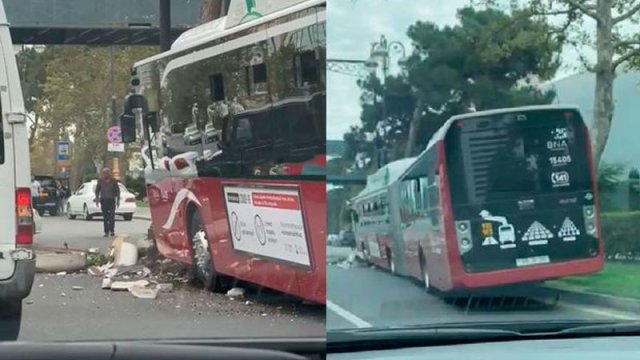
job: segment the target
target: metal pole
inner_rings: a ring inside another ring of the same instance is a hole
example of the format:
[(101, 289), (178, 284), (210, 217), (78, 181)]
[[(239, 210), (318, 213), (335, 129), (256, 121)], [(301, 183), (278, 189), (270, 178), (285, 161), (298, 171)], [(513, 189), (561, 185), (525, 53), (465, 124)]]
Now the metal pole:
[(170, 0), (159, 0), (160, 20), (160, 52), (169, 51), (171, 44), (170, 36), (171, 24), (171, 11)]

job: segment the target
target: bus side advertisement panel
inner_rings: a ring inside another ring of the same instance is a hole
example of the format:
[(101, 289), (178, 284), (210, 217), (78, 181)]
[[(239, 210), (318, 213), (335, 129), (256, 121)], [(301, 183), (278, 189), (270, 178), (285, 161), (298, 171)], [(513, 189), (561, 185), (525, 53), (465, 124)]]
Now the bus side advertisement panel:
[(223, 184), (224, 198), (232, 243), (235, 250), (253, 254), (268, 258), (304, 266), (311, 267), (311, 261), (306, 228), (303, 218), (300, 194), (297, 187), (272, 187)]

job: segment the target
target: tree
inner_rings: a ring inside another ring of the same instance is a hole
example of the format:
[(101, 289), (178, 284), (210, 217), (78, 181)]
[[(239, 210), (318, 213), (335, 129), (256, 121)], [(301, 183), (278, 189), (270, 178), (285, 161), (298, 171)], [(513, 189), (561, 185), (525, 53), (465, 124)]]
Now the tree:
[[(111, 96), (125, 95), (129, 84), (129, 69), (135, 61), (149, 56), (157, 52), (156, 47), (113, 47), (62, 46), (47, 48), (48, 55), (38, 67), (40, 71), (44, 71), (44, 81), (40, 78), (40, 102), (44, 106), (36, 107), (34, 111), (38, 117), (38, 131), (35, 135), (31, 161), (42, 159), (53, 159), (53, 142), (60, 139), (72, 139), (72, 166), (71, 183), (76, 186), (82, 179), (82, 175), (90, 169), (97, 171), (108, 159), (105, 134), (107, 126), (111, 124), (113, 118)], [(33, 169), (47, 173), (55, 172), (50, 162), (45, 162), (40, 169)]]
[[(398, 126), (392, 132), (400, 137), (395, 142), (399, 144), (406, 143), (404, 156), (413, 156), (416, 148), (423, 148), (437, 129), (451, 116), (470, 111), (513, 106), (550, 103), (555, 97), (554, 91), (541, 91), (535, 85), (533, 80), (547, 80), (553, 77), (560, 65), (561, 42), (552, 34), (552, 28), (544, 18), (528, 18), (517, 21), (513, 20), (522, 16), (523, 11), (517, 10), (509, 14), (494, 8), (479, 10), (469, 7), (458, 10), (459, 25), (441, 27), (429, 22), (418, 22), (410, 26), (407, 33), (414, 45), (414, 50), (408, 61), (406, 74), (387, 78), (384, 85), (373, 79), (360, 83), (363, 90), (363, 100), (373, 98), (373, 104), (362, 101), (362, 127), (354, 129), (345, 139), (351, 148), (357, 143), (355, 131), (373, 132), (375, 123), (381, 119), (381, 105), (373, 94), (383, 94), (388, 109), (387, 120)], [(395, 152), (394, 158), (402, 156)], [(399, 97), (391, 100), (393, 94)]]
[[(629, 31), (631, 26), (637, 24), (640, 19), (640, 0), (532, 0), (527, 4), (522, 17), (537, 15), (548, 16), (563, 16), (562, 24), (556, 27), (556, 32), (561, 33), (566, 44), (576, 47), (586, 47), (595, 49), (596, 53), (595, 63), (589, 62), (583, 54), (581, 58), (584, 68), (595, 74), (594, 105), (594, 125), (592, 129), (592, 142), (595, 164), (599, 164), (608, 139), (615, 108), (613, 97), (613, 86), (618, 68), (625, 63), (636, 68), (640, 67), (640, 33), (636, 31)], [(586, 19), (595, 22), (596, 28), (595, 34), (587, 32), (583, 26)]]

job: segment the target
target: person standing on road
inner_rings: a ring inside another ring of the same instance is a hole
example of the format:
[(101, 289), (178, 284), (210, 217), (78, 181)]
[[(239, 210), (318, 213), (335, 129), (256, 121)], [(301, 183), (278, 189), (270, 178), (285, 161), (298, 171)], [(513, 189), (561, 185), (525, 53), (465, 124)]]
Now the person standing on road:
[(38, 197), (41, 189), (41, 184), (36, 180), (34, 176), (31, 176), (31, 190), (32, 202)]
[(103, 215), (104, 235), (106, 237), (110, 235), (115, 236), (115, 211), (120, 202), (120, 190), (118, 182), (113, 177), (110, 169), (105, 167), (102, 171), (97, 183), (95, 191), (95, 201), (100, 207)]

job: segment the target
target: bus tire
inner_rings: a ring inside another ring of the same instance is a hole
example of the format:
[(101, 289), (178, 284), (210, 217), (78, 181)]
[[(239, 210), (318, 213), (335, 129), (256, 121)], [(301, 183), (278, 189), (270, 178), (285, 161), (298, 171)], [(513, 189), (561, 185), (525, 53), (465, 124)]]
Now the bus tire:
[(429, 276), (427, 270), (426, 262), (424, 254), (422, 250), (420, 250), (420, 264), (422, 279), (423, 285), (427, 293), (432, 293), (433, 291), (430, 282)]
[(199, 212), (194, 211), (190, 223), (189, 234), (191, 247), (192, 265), (192, 272), (197, 280), (201, 282), (206, 290), (215, 291), (221, 291), (221, 281), (215, 270), (212, 257), (211, 258), (209, 243)]
[(391, 249), (387, 247), (386, 250), (388, 265), (390, 272), (395, 275), (396, 273), (396, 269), (394, 260), (392, 254)]

